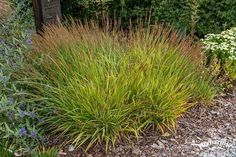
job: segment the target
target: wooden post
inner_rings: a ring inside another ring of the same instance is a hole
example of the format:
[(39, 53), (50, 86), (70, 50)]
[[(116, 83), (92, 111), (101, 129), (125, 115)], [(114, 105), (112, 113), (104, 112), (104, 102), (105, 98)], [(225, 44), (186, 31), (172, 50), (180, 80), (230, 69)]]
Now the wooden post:
[(42, 13), (41, 0), (33, 0), (33, 6), (34, 16), (35, 20), (36, 32), (39, 33), (42, 31), (43, 27), (43, 20)]
[(61, 9), (60, 0), (33, 0), (33, 7), (35, 20), (36, 30), (36, 31), (39, 35), (43, 30), (43, 26), (49, 24), (54, 24), (58, 23), (61, 18)]

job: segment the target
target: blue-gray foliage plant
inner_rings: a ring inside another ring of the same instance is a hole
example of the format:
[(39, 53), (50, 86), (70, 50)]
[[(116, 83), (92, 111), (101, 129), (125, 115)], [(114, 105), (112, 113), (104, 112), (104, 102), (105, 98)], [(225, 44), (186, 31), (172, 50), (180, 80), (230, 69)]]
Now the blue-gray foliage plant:
[(34, 150), (44, 139), (39, 128), (40, 125), (43, 120), (38, 113), (35, 108), (35, 103), (28, 101), (27, 92), (24, 88), (17, 86), (13, 76), (15, 72), (19, 70), (24, 62), (24, 56), (29, 50), (32, 44), (31, 36), (34, 31), (34, 23), (32, 17), (32, 12), (30, 8), (25, 6), (29, 4), (24, 1), (20, 1), (17, 3), (13, 4), (14, 10), (9, 17), (0, 22), (0, 139), (8, 140), (8, 149), (16, 152), (19, 154), (27, 154)]

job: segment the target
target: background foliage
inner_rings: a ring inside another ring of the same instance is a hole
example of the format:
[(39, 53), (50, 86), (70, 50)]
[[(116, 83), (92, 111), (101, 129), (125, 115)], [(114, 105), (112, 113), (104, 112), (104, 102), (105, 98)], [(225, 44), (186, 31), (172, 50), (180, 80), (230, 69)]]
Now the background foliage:
[(206, 34), (211, 33), (218, 33), (235, 25), (236, 25), (236, 16), (234, 16), (236, 13), (236, 0), (62, 0), (62, 10), (65, 15), (68, 16), (76, 17), (80, 19), (101, 17), (101, 14), (108, 14), (112, 17), (116, 16), (123, 19), (124, 26), (127, 26), (129, 19), (134, 19), (138, 17), (145, 17), (151, 11), (152, 16), (151, 21), (153, 22), (156, 20), (160, 22), (164, 22), (169, 23), (186, 33), (194, 33), (198, 37), (202, 37)]

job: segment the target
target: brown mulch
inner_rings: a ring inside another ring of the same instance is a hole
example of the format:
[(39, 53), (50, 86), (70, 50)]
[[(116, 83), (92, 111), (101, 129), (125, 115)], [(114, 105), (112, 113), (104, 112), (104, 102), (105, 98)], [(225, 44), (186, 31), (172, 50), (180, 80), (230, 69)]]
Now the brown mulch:
[(124, 143), (120, 142), (106, 154), (102, 150), (102, 148), (95, 148), (91, 150), (86, 154), (81, 150), (69, 151), (66, 147), (64, 151), (62, 151), (66, 153), (60, 157), (79, 157), (83, 156), (94, 157), (160, 157), (158, 156), (167, 157), (236, 157), (236, 92), (231, 92), (226, 94), (222, 94), (215, 99), (213, 105), (209, 107), (205, 107), (202, 105), (200, 105), (191, 109), (182, 117), (178, 120), (176, 133), (172, 135), (167, 137), (161, 136), (158, 132), (151, 130), (147, 131), (140, 139), (132, 144)]

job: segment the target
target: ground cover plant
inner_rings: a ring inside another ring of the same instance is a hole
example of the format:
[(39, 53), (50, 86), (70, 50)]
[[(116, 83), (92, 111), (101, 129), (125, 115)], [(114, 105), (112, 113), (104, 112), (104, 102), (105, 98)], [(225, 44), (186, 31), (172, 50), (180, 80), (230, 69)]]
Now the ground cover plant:
[[(38, 109), (41, 115), (44, 115), (43, 128), (53, 137), (58, 137), (64, 139), (65, 143), (70, 143), (76, 146), (80, 146), (84, 144), (89, 148), (92, 146), (101, 142), (105, 142), (107, 148), (110, 143), (115, 143), (117, 139), (123, 138), (127, 139), (131, 133), (138, 138), (139, 134), (146, 128), (152, 126), (163, 132), (167, 131), (173, 131), (175, 128), (175, 121), (180, 116), (190, 107), (194, 105), (198, 102), (210, 103), (215, 94), (215, 89), (212, 84), (210, 75), (205, 71), (202, 62), (201, 47), (193, 43), (193, 40), (187, 37), (183, 37), (172, 28), (156, 24), (147, 28), (143, 28), (141, 23), (129, 31), (125, 31), (119, 30), (119, 25), (109, 22), (101, 29), (95, 22), (89, 22), (85, 24), (75, 23), (69, 27), (61, 26), (63, 25), (46, 27), (43, 36), (36, 36), (33, 41), (33, 47), (31, 52), (27, 59), (27, 63), (21, 68), (20, 72), (15, 73), (14, 77), (17, 81), (17, 85), (27, 89), (30, 101), (41, 104)], [(115, 28), (110, 26), (115, 24)]]

